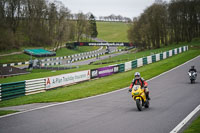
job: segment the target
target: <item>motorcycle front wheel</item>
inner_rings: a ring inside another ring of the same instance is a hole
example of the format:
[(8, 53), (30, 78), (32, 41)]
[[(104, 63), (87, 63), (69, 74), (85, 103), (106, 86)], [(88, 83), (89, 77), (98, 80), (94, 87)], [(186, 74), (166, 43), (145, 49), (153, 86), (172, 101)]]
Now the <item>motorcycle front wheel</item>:
[(139, 111), (142, 111), (142, 105), (140, 100), (138, 99), (136, 99), (136, 104)]

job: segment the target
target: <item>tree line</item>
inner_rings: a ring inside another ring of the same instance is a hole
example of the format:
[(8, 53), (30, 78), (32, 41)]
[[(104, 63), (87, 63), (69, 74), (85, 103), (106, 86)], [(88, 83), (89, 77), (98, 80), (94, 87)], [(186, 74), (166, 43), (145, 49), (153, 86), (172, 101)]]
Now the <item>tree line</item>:
[(162, 45), (166, 45), (174, 43), (185, 42), (185, 41), (189, 42), (194, 38), (200, 37), (200, 1), (198, 0), (171, 0), (171, 2), (167, 3), (160, 0), (159, 0), (145, 10), (144, 11), (139, 17), (133, 19), (133, 23), (130, 26), (128, 32), (128, 37), (129, 41), (138, 45), (139, 47), (144, 48), (158, 48), (162, 46)]
[(126, 22), (131, 22), (131, 19), (128, 17), (124, 17), (120, 15), (110, 14), (112, 15), (106, 16), (100, 16), (99, 19), (101, 21), (113, 21)]
[[(75, 14), (71, 14), (70, 10), (66, 7), (60, 1), (50, 2), (46, 0), (1, 0), (0, 3), (0, 51), (12, 49), (17, 49), (23, 46), (35, 46), (33, 47), (53, 46), (57, 48), (65, 42), (74, 41), (80, 41), (83, 35), (85, 35), (88, 37), (96, 37), (98, 33), (95, 29), (96, 24), (92, 14), (85, 14), (81, 13)], [(78, 20), (71, 20), (71, 16), (76, 16)]]

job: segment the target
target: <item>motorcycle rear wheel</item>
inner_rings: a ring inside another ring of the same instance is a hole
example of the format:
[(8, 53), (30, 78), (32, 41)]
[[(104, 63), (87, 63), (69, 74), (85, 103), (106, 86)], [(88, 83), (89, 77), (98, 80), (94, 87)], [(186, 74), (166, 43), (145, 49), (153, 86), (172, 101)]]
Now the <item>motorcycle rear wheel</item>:
[(142, 105), (140, 100), (138, 99), (136, 99), (136, 104), (139, 111), (142, 111)]
[(195, 83), (195, 80), (191, 79), (191, 84)]

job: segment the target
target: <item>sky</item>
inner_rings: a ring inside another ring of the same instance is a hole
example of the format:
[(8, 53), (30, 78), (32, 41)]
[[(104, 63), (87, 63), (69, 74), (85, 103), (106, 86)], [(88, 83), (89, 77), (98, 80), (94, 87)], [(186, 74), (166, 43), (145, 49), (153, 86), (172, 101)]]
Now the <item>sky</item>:
[[(144, 10), (155, 2), (155, 0), (60, 0), (70, 11), (71, 9), (71, 13), (78, 13), (82, 12), (85, 14), (89, 12), (90, 12), (96, 16), (96, 17), (103, 16), (108, 16), (112, 14), (118, 15), (122, 15), (123, 17), (127, 17), (131, 18), (138, 17)], [(166, 0), (164, 1), (168, 1), (170, 0)]]

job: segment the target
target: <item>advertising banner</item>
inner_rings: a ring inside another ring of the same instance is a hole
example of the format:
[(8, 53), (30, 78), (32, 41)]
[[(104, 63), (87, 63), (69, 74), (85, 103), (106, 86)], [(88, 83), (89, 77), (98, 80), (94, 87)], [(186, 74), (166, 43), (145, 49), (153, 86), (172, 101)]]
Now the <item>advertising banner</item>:
[(71, 84), (87, 80), (91, 79), (90, 78), (90, 70), (85, 70), (87, 71), (82, 71), (73, 73), (65, 74), (57, 76), (50, 77), (46, 78), (46, 89), (56, 88), (57, 87)]
[(113, 66), (108, 66), (110, 67), (99, 68), (98, 71), (98, 77), (103, 77), (111, 75), (114, 73), (113, 68)]
[(110, 66), (102, 68), (94, 69), (91, 70), (91, 79), (96, 78), (104, 77), (107, 76), (111, 75), (115, 73), (118, 73), (119, 71), (119, 66), (117, 65), (115, 66)]
[(99, 77), (98, 76), (98, 70), (96, 69), (92, 69), (91, 72), (91, 79)]
[(119, 71), (119, 66), (117, 65), (115, 66), (113, 66), (113, 71), (114, 73), (118, 73)]
[(74, 42), (74, 45), (77, 46), (125, 46), (129, 47), (136, 46), (136, 45), (131, 43), (125, 42)]

